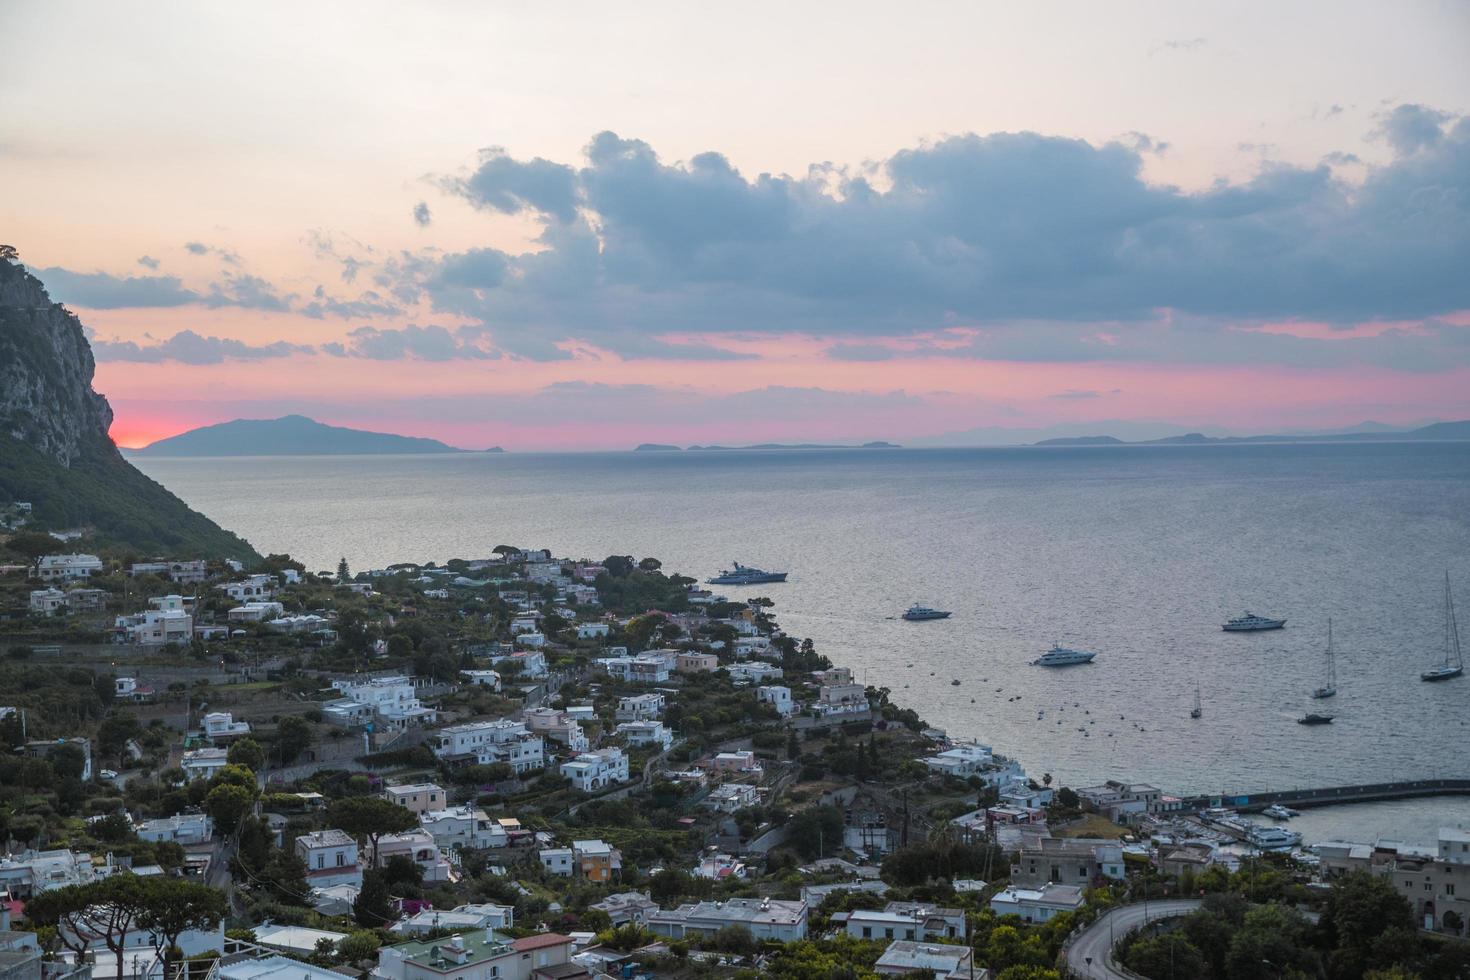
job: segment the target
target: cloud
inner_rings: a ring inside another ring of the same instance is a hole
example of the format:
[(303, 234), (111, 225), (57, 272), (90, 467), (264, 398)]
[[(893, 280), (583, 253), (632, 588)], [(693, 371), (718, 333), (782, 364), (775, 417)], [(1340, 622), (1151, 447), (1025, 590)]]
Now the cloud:
[(357, 299), (345, 300), (330, 296), (322, 286), (316, 286), (311, 301), (298, 307), (297, 312), (315, 319), (321, 319), (327, 316), (334, 316), (348, 319), (396, 315), (402, 312), (401, 307), (386, 301), (379, 293), (371, 290), (365, 291)]
[[(1444, 138), (1443, 125), (1454, 117), (1449, 114), (1416, 104), (1404, 104), (1396, 107), (1381, 118), (1376, 134), (1387, 141), (1400, 156), (1407, 156), (1437, 145)], [(1459, 128), (1463, 128), (1463, 119)]]
[(216, 364), (228, 360), (255, 360), (288, 356), (297, 353), (311, 353), (313, 348), (281, 341), (262, 345), (252, 345), (238, 340), (201, 335), (191, 330), (183, 330), (164, 340), (142, 345), (131, 341), (110, 341), (91, 339), (91, 346), (97, 361), (159, 363), (170, 361), (194, 365)]
[(1113, 389), (1105, 391), (1086, 389), (1070, 389), (1047, 396), (1057, 400), (1091, 400), (1113, 395), (1121, 394), (1121, 389)]
[(185, 243), (184, 248), (193, 255), (200, 256), (206, 255), (210, 250), (209, 246), (197, 241), (195, 242), (189, 242)]
[(210, 283), (209, 292), (201, 299), (205, 305), (213, 308), (230, 306), (272, 312), (288, 312), (291, 308), (292, 295), (281, 296), (272, 284), (260, 277), (247, 274), (232, 274), (227, 272), (222, 280)]
[(137, 259), (138, 264), (150, 270), (155, 270), (159, 268), (160, 264), (159, 260), (150, 256), (144, 255)]
[(58, 302), (89, 309), (112, 309), (142, 307), (174, 307), (199, 302), (200, 296), (183, 286), (179, 278), (172, 276), (115, 276), (102, 272), (81, 273), (57, 267), (32, 270), (45, 285), (49, 294)]
[(412, 211), (413, 220), (420, 227), (426, 227), (431, 224), (432, 218), (430, 208), (426, 202), (420, 201), (414, 207)]
[(576, 204), (576, 173), (572, 167), (539, 158), (523, 162), (512, 159), (503, 148), (493, 147), (482, 151), (479, 167), (468, 177), (441, 180), (443, 185), (478, 207), (509, 214), (530, 209), (566, 223), (574, 219)]
[(1166, 40), (1155, 45), (1149, 51), (1150, 55), (1166, 51), (1173, 52), (1189, 52), (1196, 51), (1204, 47), (1208, 43), (1206, 38), (1197, 36), (1185, 39)]
[(493, 359), (500, 355), (483, 343), (482, 331), (472, 328), (460, 328), (452, 331), (444, 327), (435, 325), (424, 326), (410, 325), (403, 328), (379, 329), (366, 325), (350, 331), (346, 342), (323, 344), (322, 351), (340, 357), (358, 357), (374, 360), (414, 359), (432, 361)]
[[(402, 254), (384, 262), (375, 283), (405, 304), (426, 298), (438, 311), (478, 320), (500, 349), (530, 357), (564, 357), (566, 343), (579, 342), (638, 357), (667, 347), (665, 335), (797, 333), (834, 338), (847, 358), (885, 357), (872, 341), (962, 327), (998, 330), (985, 344), (1046, 356), (1039, 340), (1065, 334), (1067, 324), (1104, 323), (1166, 345), (1170, 357), (1182, 346), (1154, 328), (1164, 311), (1212, 326), (1289, 318), (1355, 322), (1425, 318), (1470, 306), (1470, 121), (1394, 112), (1394, 159), (1366, 169), (1359, 184), (1337, 179), (1328, 165), (1301, 167), (1264, 160), (1254, 177), (1191, 191), (1145, 182), (1139, 137), (1102, 144), (1025, 132), (958, 136), (900, 151), (875, 165), (876, 177), (818, 167), (804, 175), (743, 174), (717, 152), (668, 163), (649, 144), (604, 132), (593, 138), (579, 167), (488, 152), (474, 175), (445, 185), (477, 207), (541, 218), (542, 230), (535, 249), (518, 254), (488, 247), (447, 254)], [(1101, 351), (1095, 328), (1062, 343), (1059, 359)]]

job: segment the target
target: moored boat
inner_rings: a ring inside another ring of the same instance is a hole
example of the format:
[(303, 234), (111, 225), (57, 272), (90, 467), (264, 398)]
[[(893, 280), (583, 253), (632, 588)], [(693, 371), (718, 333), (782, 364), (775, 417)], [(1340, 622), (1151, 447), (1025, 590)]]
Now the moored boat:
[(953, 614), (949, 611), (945, 611), (915, 604), (903, 613), (901, 618), (910, 621), (920, 621), (944, 619), (948, 618)]
[(1031, 663), (1036, 666), (1059, 667), (1089, 663), (1095, 658), (1096, 653), (1065, 648), (1055, 645), (1040, 657)]
[(723, 570), (718, 575), (707, 580), (707, 584), (726, 585), (747, 585), (785, 582), (789, 573), (785, 572), (769, 572), (756, 568), (742, 565), (736, 562), (733, 569)]
[(1446, 572), (1444, 593), (1445, 611), (1445, 624), (1443, 658), (1439, 663), (1421, 673), (1421, 680), (1430, 682), (1446, 680), (1463, 675), (1464, 666), (1457, 621), (1453, 605), (1448, 572)]
[(1221, 626), (1224, 631), (1256, 631), (1280, 629), (1284, 627), (1286, 620), (1259, 616), (1247, 611), (1242, 616), (1228, 621)]

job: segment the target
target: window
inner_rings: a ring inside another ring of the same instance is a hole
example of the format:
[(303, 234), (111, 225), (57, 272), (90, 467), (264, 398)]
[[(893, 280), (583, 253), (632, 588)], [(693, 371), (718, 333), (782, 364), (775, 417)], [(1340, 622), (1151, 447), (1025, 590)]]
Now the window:
[(324, 861), (325, 855), (319, 852), (316, 855), (316, 866), (319, 870), (325, 867)]
[(336, 854), (336, 863), (339, 868), (345, 865), (345, 854), (339, 850)]
[(872, 938), (872, 932), (871, 927), (864, 926), (862, 929), (862, 935), (864, 939)]
[(1448, 896), (1455, 896), (1455, 885), (1452, 883), (1447, 883), (1445, 886), (1445, 894)]

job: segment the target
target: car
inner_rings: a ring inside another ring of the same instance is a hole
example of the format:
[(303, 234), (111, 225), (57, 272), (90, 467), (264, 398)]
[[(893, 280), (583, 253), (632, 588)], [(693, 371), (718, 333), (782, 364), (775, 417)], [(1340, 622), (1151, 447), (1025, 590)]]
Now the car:
[(118, 778), (118, 772), (110, 769), (102, 769), (99, 774), (102, 779), (114, 779)]

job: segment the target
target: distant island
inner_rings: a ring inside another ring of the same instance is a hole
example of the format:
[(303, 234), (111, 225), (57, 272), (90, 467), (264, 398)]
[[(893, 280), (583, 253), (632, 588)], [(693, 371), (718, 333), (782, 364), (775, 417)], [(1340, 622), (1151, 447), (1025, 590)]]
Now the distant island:
[[(430, 438), (404, 436), (328, 425), (300, 415), (289, 415), (277, 419), (261, 420), (241, 419), (194, 429), (150, 444), (130, 452), (139, 456), (256, 456), (308, 455), (462, 453), (467, 451)], [(504, 452), (499, 446), (484, 451), (495, 453)]]
[[(835, 444), (789, 444), (767, 443), (739, 446), (707, 445), (692, 445), (686, 450), (692, 452), (730, 451), (775, 450), (844, 450), (867, 449), (899, 449), (901, 445), (880, 441), (873, 441), (856, 446)], [(645, 443), (635, 447), (634, 452), (645, 452), (680, 451), (680, 447), (666, 444)]]
[(1435, 441), (1470, 440), (1470, 420), (1435, 423), (1410, 430), (1373, 431), (1307, 435), (1289, 435), (1225, 436), (1213, 437), (1195, 433), (1156, 439), (1129, 442), (1105, 435), (1047, 439), (1032, 444), (1038, 447), (1071, 447), (1125, 445), (1187, 445), (1277, 443), (1330, 443), (1334, 442)]

